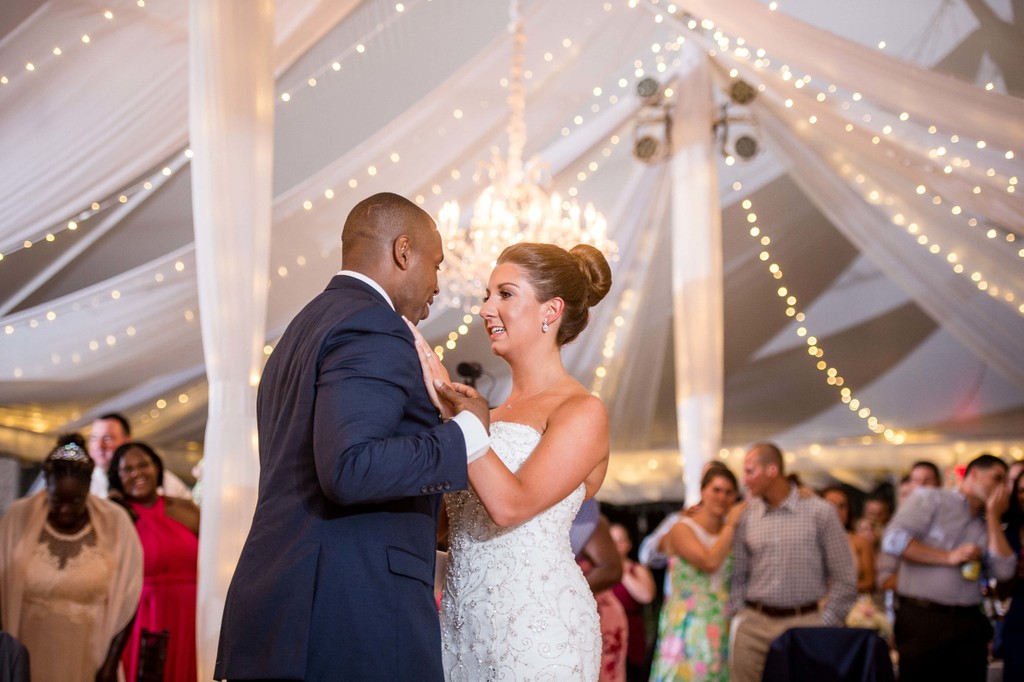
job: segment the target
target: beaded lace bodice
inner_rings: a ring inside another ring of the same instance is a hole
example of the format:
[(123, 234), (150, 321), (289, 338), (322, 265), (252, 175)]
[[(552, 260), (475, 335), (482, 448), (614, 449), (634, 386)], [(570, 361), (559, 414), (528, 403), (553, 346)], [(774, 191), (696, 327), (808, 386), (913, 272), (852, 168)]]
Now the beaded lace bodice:
[[(586, 493), (582, 484), (566, 498), (520, 525), (504, 528), (495, 525), (473, 490), (447, 494), (450, 554), (442, 604), (442, 633), (446, 674), (450, 680), (597, 680), (601, 648), (600, 633), (595, 602), (570, 548), (568, 532)], [(530, 426), (510, 422), (491, 423), (492, 449), (513, 472), (525, 463), (542, 436)]]

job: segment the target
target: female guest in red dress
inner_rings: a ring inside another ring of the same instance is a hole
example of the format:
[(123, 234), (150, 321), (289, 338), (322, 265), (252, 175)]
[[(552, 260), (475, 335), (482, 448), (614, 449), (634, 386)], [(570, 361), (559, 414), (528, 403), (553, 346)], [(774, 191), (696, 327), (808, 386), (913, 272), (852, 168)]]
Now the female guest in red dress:
[(113, 499), (119, 494), (135, 518), (135, 525), (143, 548), (144, 570), (142, 593), (132, 637), (125, 651), (124, 662), (128, 680), (136, 678), (140, 638), (143, 627), (152, 632), (168, 631), (169, 636), (164, 678), (166, 682), (195, 682), (197, 677), (196, 638), (195, 634), (199, 515), (199, 509), (192, 501), (162, 496), (157, 492), (164, 473), (161, 459), (151, 447), (141, 442), (129, 442), (119, 447), (113, 455), (109, 469), (110, 494)]

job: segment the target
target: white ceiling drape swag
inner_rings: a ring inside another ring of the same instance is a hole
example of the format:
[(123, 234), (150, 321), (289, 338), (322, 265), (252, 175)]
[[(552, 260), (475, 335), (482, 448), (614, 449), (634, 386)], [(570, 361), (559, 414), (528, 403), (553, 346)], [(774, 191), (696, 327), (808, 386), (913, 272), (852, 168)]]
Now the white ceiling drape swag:
[[(40, 45), (64, 44), (66, 54), (52, 64), (41, 64), (31, 78), (13, 78), (0, 94), (0, 148), (5, 158), (2, 167), (18, 171), (0, 173), (0, 249), (9, 250), (12, 245), (27, 239), (38, 239), (44, 232), (72, 218), (91, 204), (121, 190), (186, 145), (187, 81), (184, 77), (186, 59), (183, 3), (155, 3), (147, 11), (129, 10), (118, 14), (117, 22), (107, 21), (99, 11), (86, 13), (77, 3), (47, 2), (1, 46), (0, 53), (6, 66), (22, 55), (38, 54)], [(90, 35), (91, 44), (67, 46), (66, 37), (79, 34)]]
[[(853, 22), (833, 22), (842, 2), (798, 3), (773, 12), (755, 0), (690, 0), (672, 17), (663, 2), (615, 3), (561, 0), (527, 4), (527, 157), (539, 156), (563, 197), (573, 190), (604, 213), (620, 250), (613, 289), (580, 339), (565, 350), (566, 367), (582, 382), (598, 385), (611, 417), (613, 458), (601, 498), (620, 503), (682, 497), (675, 364), (694, 356), (685, 344), (673, 349), (675, 324), (705, 334), (697, 316), (674, 320), (672, 232), (693, 232), (703, 217), (678, 224), (675, 189), (685, 181), (668, 162), (647, 166), (631, 156), (639, 77), (671, 78), (681, 37), (711, 53), (721, 102), (730, 69), (763, 91), (742, 113), (756, 113), (763, 154), (728, 168), (716, 154), (723, 214), (725, 418), (722, 439), (733, 467), (750, 440), (769, 437), (794, 454), (796, 467), (864, 467), (891, 458), (890, 469), (923, 457), (960, 461), (994, 438), (1005, 456), (1019, 456), (1022, 346), (1024, 191), (1011, 186), (1024, 175), (1024, 104), (1019, 97), (985, 91), (979, 83), (1014, 92), (1011, 64), (999, 60), (991, 30), (971, 23), (974, 0), (921, 0), (942, 17), (917, 7), (887, 6), (902, 39), (876, 51), (872, 15), (885, 1), (868, 2)], [(35, 13), (0, 13), (0, 253), (0, 449), (30, 459), (44, 456), (57, 433), (87, 428), (92, 418), (110, 409), (127, 413), (137, 437), (151, 443), (184, 475), (202, 447), (207, 405), (187, 164), (160, 188), (117, 197), (180, 159), (188, 143), (188, 2), (111, 0), (112, 20), (91, 0), (38, 3)], [(477, 165), (504, 147), (509, 40), (505, 6), (468, 0), (393, 3), (382, 0), (277, 0), (274, 62), (277, 79), (275, 174), (267, 344), (338, 269), (340, 228), (351, 205), (375, 191), (390, 190), (418, 199), (433, 214), (447, 198), (473, 203)], [(739, 203), (749, 197), (812, 333), (872, 415), (909, 434), (904, 446), (870, 443), (885, 454), (871, 460), (843, 445), (871, 434), (808, 360), (798, 321), (786, 318)], [(496, 401), (508, 393), (508, 377), (473, 320), (445, 362), (481, 361), (486, 372), (480, 388)], [(442, 343), (462, 322), (462, 313), (436, 310), (422, 327), (432, 342)], [(981, 67), (954, 63), (949, 58), (978, 38), (990, 41)], [(56, 229), (94, 201), (114, 204), (71, 231)], [(892, 219), (897, 210), (929, 237), (923, 247)], [(781, 411), (764, 399), (782, 388), (794, 409)], [(715, 28), (691, 30), (682, 11), (713, 22)], [(956, 277), (946, 257), (954, 251), (966, 271)], [(835, 250), (826, 262), (812, 254), (817, 243)], [(977, 270), (991, 287), (980, 292), (969, 278)], [(911, 44), (922, 28), (930, 57)], [(717, 29), (734, 39), (727, 50), (714, 39)], [(927, 70), (938, 61), (958, 79)], [(759, 47), (772, 63), (754, 66)], [(740, 36), (752, 55), (736, 56)], [(699, 445), (698, 460), (718, 454)], [(82, 248), (110, 220), (110, 230)]]
[[(108, 22), (92, 3), (47, 2), (0, 44), (0, 61), (7, 69), (24, 55), (39, 54), (39, 46), (65, 45), (65, 55), (39, 67), (29, 78), (16, 76), (0, 90), (0, 145), (4, 159), (0, 176), (0, 250), (5, 251), (27, 239), (36, 239), (75, 216), (95, 201), (102, 201), (154, 171), (188, 144), (187, 2), (149, 2), (143, 10), (130, 3), (115, 3), (116, 20)], [(274, 57), (275, 71), (280, 74), (357, 5), (357, 0), (277, 0), (279, 22)], [(67, 47), (68, 35), (88, 34), (91, 44)]]
[[(775, 60), (851, 91), (860, 92), (866, 99), (892, 112), (909, 112), (911, 120), (926, 120), (940, 127), (947, 134), (983, 131), (981, 138), (1002, 149), (1017, 149), (1024, 138), (1024, 101), (998, 92), (985, 92), (976, 85), (899, 60), (788, 16), (754, 0), (687, 0), (685, 10), (697, 17), (711, 19), (716, 26), (734, 37), (743, 38), (753, 49), (764, 48)], [(936, 107), (936, 97), (949, 100), (949, 106)]]
[(192, 191), (198, 297), (209, 393), (209, 403), (205, 441), (203, 512), (200, 540), (197, 634), (200, 679), (211, 679), (226, 592), (255, 508), (259, 466), (256, 451), (255, 391), (264, 356), (272, 186), (274, 80), (272, 67), (274, 0), (192, 0), (190, 7), (190, 84), (189, 125), (193, 151)]
[[(968, 277), (955, 275), (944, 258), (925, 258), (921, 247), (914, 238), (867, 202), (836, 173), (810, 144), (800, 143), (794, 130), (782, 120), (765, 116), (763, 127), (787, 165), (789, 173), (835, 226), (865, 253), (880, 270), (900, 286), (931, 316), (980, 358), (1018, 386), (1024, 387), (1024, 316), (1008, 314), (1006, 304), (979, 290)], [(976, 263), (985, 258), (986, 244), (977, 243), (984, 251), (970, 250), (971, 234), (951, 236), (960, 247), (957, 251), (964, 263)], [(1002, 281), (1024, 281), (1020, 266), (1007, 262), (1005, 269), (987, 268), (990, 277), (1002, 276)]]
[(686, 42), (682, 53), (683, 63), (678, 72), (679, 99), (673, 115), (671, 175), (672, 208), (671, 225), (673, 320), (676, 366), (676, 405), (681, 459), (688, 503), (699, 499), (701, 470), (705, 461), (716, 456), (721, 446), (723, 407), (723, 291), (721, 221), (713, 124), (715, 117), (710, 63), (705, 52), (692, 42)]
[[(1024, 102), (885, 58), (829, 34), (827, 44), (815, 29), (772, 15), (771, 27), (760, 25), (755, 39), (773, 45), (799, 33), (812, 38), (801, 44), (801, 66), (815, 75), (826, 73), (840, 86), (854, 91), (868, 83), (881, 88), (873, 118), (895, 121), (898, 111), (913, 112), (896, 134), (882, 136), (856, 113), (841, 109), (837, 98), (816, 99), (813, 88), (795, 89), (774, 72), (753, 70), (749, 64), (723, 56), (715, 61), (720, 80), (729, 81), (725, 72), (734, 67), (752, 84), (766, 87), (751, 105), (776, 154), (810, 201), (891, 280), (974, 354), (1020, 388), (1024, 386), (1024, 318), (1016, 309), (1024, 292), (1024, 269), (1017, 253), (1024, 230), (1024, 196), (1006, 193), (1007, 177), (1024, 175), (1024, 158), (1018, 153), (1024, 141)], [(943, 166), (953, 163), (954, 152), (937, 159), (933, 150), (949, 139), (951, 132), (969, 144), (971, 156), (986, 162), (944, 171)], [(833, 74), (829, 68), (840, 52), (847, 69)], [(1009, 160), (991, 140), (996, 139), (1018, 154)], [(938, 137), (926, 129), (935, 122), (950, 126)], [(966, 273), (955, 275), (948, 254), (953, 254)], [(967, 225), (971, 215), (980, 218), (977, 228)], [(893, 99), (891, 93), (905, 91), (906, 100)], [(988, 286), (980, 291), (972, 272)], [(987, 232), (994, 226), (999, 234), (993, 239)], [(988, 140), (983, 150), (973, 143)], [(913, 234), (906, 228), (912, 223), (918, 226)], [(1007, 232), (1017, 239), (1005, 240)]]

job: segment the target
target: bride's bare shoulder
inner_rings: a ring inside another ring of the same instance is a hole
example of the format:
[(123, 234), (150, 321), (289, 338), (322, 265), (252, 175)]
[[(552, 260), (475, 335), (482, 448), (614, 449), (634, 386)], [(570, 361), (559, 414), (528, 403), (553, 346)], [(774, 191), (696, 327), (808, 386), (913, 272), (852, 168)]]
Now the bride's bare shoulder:
[(600, 398), (594, 395), (581, 386), (577, 389), (567, 393), (564, 398), (552, 412), (549, 421), (553, 422), (557, 420), (586, 421), (596, 421), (605, 422), (607, 418), (607, 411), (603, 402)]

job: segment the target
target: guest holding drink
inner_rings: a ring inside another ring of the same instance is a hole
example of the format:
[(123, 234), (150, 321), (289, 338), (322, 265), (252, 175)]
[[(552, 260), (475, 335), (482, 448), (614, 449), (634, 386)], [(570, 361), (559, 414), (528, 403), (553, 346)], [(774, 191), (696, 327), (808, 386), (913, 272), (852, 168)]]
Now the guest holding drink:
[(882, 543), (882, 551), (902, 560), (897, 580), (895, 639), (899, 657), (899, 679), (903, 682), (927, 681), (940, 679), (985, 681), (988, 667), (988, 645), (993, 629), (981, 608), (980, 564), (983, 559), (992, 577), (1006, 581), (1016, 572), (1017, 560), (1000, 525), (1000, 517), (1007, 510), (1009, 497), (1005, 482), (1008, 467), (1000, 458), (983, 453), (969, 463), (957, 489), (920, 489), (914, 492), (899, 509), (886, 530)]

